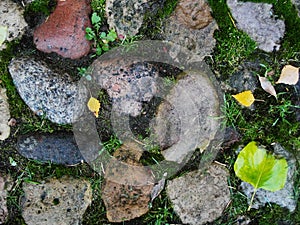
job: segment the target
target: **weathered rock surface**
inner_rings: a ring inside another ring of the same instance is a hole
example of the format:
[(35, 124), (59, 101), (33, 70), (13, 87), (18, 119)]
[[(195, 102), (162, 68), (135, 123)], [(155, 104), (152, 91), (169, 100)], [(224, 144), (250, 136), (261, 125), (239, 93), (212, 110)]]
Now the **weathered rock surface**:
[(144, 16), (146, 12), (150, 13), (151, 11), (155, 11), (152, 6), (161, 7), (165, 0), (106, 0), (106, 13), (108, 20), (109, 27), (115, 29), (119, 35), (128, 36), (133, 36), (137, 34), (143, 22)]
[(231, 11), (233, 17), (236, 21), (237, 27), (247, 33), (252, 39), (258, 43), (258, 47), (263, 50), (267, 52), (272, 52), (275, 48), (275, 50), (279, 50), (280, 46), (280, 42), (284, 35), (285, 29), (285, 25), (283, 20), (273, 18), (272, 5), (264, 3), (241, 2), (237, 0), (228, 0), (227, 3)]
[(60, 179), (51, 179), (46, 182), (41, 182), (41, 184), (23, 183), (23, 188), (25, 195), (22, 207), (22, 215), (27, 225), (52, 225), (56, 224), (65, 225), (77, 225), (81, 224), (82, 217), (85, 211), (92, 201), (92, 191), (90, 183), (84, 180), (65, 177)]
[(90, 50), (90, 43), (85, 37), (85, 31), (86, 27), (90, 27), (91, 25), (89, 17), (91, 10), (88, 0), (58, 0), (57, 6), (53, 13), (49, 16), (47, 20), (34, 31), (34, 42), (39, 50), (47, 53), (54, 52), (66, 58), (76, 59), (88, 54)]
[(10, 134), (10, 128), (8, 124), (8, 122), (10, 118), (9, 106), (7, 101), (6, 90), (5, 88), (1, 88), (0, 86), (0, 140), (4, 140), (8, 138)]
[[(294, 184), (295, 174), (297, 169), (296, 164), (296, 160), (293, 155), (284, 149), (280, 144), (276, 143), (274, 146), (274, 153), (281, 156), (285, 157), (287, 161), (288, 165), (288, 173), (286, 183), (283, 189), (275, 192), (272, 192), (261, 189), (258, 189), (254, 198), (252, 208), (258, 209), (261, 206), (263, 206), (268, 203), (275, 203), (279, 205), (288, 209), (291, 213), (296, 209), (297, 203), (297, 199), (294, 198)], [(246, 195), (249, 203), (254, 190), (253, 186), (245, 182), (242, 182), (241, 185), (243, 191)]]
[(300, 17), (300, 0), (292, 0), (292, 2), (295, 6), (298, 12), (298, 16)]
[(147, 102), (152, 98), (156, 91), (156, 85), (155, 80), (158, 76), (158, 73), (152, 65), (146, 62), (133, 64), (128, 62), (120, 57), (112, 60), (110, 59), (106, 60), (102, 58), (95, 60), (93, 64), (91, 65), (92, 75), (96, 80), (97, 84), (102, 88), (106, 89), (108, 94), (112, 99), (113, 104), (116, 111), (122, 113), (128, 114), (132, 116), (136, 116), (140, 114), (142, 107), (142, 102)]
[(9, 65), (9, 71), (13, 79), (13, 81), (21, 97), (30, 108), (33, 111), (39, 116), (43, 116), (55, 123), (62, 124), (68, 124), (73, 122), (76, 120), (78, 112), (78, 104), (79, 98), (77, 85), (73, 82), (68, 74), (61, 75), (54, 72), (47, 67), (43, 62), (24, 57), (25, 58), (14, 58)]
[(184, 175), (183, 176), (167, 182), (167, 194), (171, 201), (175, 212), (177, 213), (184, 224), (198, 225), (213, 221), (222, 215), (223, 211), (230, 200), (230, 194), (227, 182), (228, 172), (224, 170), (221, 166), (212, 164), (206, 173), (202, 174), (198, 171), (190, 172)]
[(17, 147), (18, 150), (21, 155), (27, 158), (33, 159), (45, 162), (49, 161), (57, 164), (70, 165), (74, 165), (83, 162), (84, 160), (76, 144), (73, 134), (64, 132), (65, 133), (47, 134), (36, 134), (32, 135), (20, 136), (18, 140)]
[[(20, 38), (24, 33), (27, 26), (27, 24), (24, 18), (23, 17), (24, 10), (18, 5), (12, 1), (10, 0), (1, 0), (0, 3), (0, 26), (3, 26), (7, 28), (8, 32), (8, 34), (6, 40), (10, 42), (11, 41), (17, 38)], [(4, 44), (0, 46), (0, 50), (4, 49), (7, 46)]]
[(110, 222), (120, 222), (132, 219), (143, 215), (148, 212), (151, 192), (153, 188), (154, 181), (150, 171), (143, 167), (141, 163), (138, 162), (142, 154), (142, 150), (133, 142), (126, 142), (113, 154), (117, 161), (111, 161), (108, 166), (105, 172), (105, 184), (102, 191), (102, 198), (105, 204), (107, 212), (107, 217)]
[(229, 78), (228, 83), (231, 89), (230, 91), (233, 91), (238, 93), (247, 90), (251, 90), (253, 93), (257, 87), (258, 83), (258, 81), (256, 75), (254, 71), (258, 69), (259, 65), (249, 62), (244, 62), (241, 66), (240, 64), (238, 71), (236, 72)]
[(158, 108), (156, 116), (151, 126), (153, 131), (154, 136), (157, 140), (160, 146), (164, 149), (167, 149), (162, 152), (166, 160), (181, 163), (186, 160), (186, 157), (193, 153), (196, 148), (200, 148), (201, 151), (204, 151), (211, 141), (216, 138), (216, 134), (220, 128), (220, 121), (213, 119), (220, 116), (220, 99), (213, 83), (208, 76), (210, 75), (204, 71), (200, 72), (191, 71), (186, 75), (180, 79), (172, 89)]
[(210, 13), (210, 8), (206, 1), (201, 0), (196, 2), (192, 0), (188, 1), (182, 1), (184, 0), (178, 2), (177, 6), (173, 14), (165, 22), (163, 35), (165, 39), (172, 42), (184, 47), (188, 49), (193, 53), (197, 55), (201, 58), (203, 58), (211, 53), (214, 47), (216, 42), (213, 36), (214, 32), (218, 27), (216, 21), (212, 17)]
[(11, 188), (12, 186), (11, 179), (9, 176), (2, 174), (0, 174), (0, 224), (6, 223), (5, 222), (6, 220), (8, 215), (8, 211), (6, 202), (7, 198), (7, 193)]

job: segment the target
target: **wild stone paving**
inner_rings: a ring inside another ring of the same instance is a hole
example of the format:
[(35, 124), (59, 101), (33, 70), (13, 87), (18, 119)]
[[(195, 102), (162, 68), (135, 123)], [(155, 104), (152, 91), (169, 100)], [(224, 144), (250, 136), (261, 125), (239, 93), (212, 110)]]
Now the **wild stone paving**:
[(22, 215), (27, 225), (52, 225), (56, 224), (65, 225), (77, 225), (81, 224), (82, 216), (87, 208), (91, 204), (92, 198), (92, 191), (90, 183), (88, 181), (81, 179), (77, 179), (66, 177), (58, 179), (51, 179), (47, 181), (43, 181), (39, 184), (27, 183), (23, 183), (24, 197), (22, 207)]

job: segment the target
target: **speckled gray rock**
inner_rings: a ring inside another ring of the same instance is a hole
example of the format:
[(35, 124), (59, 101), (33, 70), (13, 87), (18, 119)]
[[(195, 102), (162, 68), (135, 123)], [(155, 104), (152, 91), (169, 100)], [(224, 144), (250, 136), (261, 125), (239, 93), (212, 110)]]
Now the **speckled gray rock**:
[[(288, 173), (286, 183), (283, 189), (275, 192), (272, 192), (261, 189), (258, 189), (254, 198), (252, 208), (258, 209), (259, 207), (263, 206), (268, 203), (275, 203), (283, 207), (288, 208), (291, 213), (296, 209), (297, 204), (297, 200), (294, 196), (294, 182), (296, 170), (296, 160), (291, 153), (287, 152), (280, 144), (276, 143), (274, 145), (274, 153), (281, 156), (285, 157), (287, 161), (288, 165)], [(246, 195), (249, 203), (254, 190), (253, 186), (245, 182), (241, 182), (241, 187), (243, 191)]]
[(0, 224), (6, 223), (5, 222), (6, 220), (8, 215), (8, 211), (6, 202), (8, 193), (6, 192), (10, 191), (10, 190), (12, 186), (12, 182), (11, 178), (7, 175), (3, 174), (0, 174)]
[(187, 173), (180, 177), (167, 182), (167, 194), (171, 201), (175, 212), (177, 213), (184, 224), (199, 225), (214, 221), (216, 219), (221, 216), (223, 211), (230, 200), (230, 194), (227, 182), (228, 173), (225, 169), (218, 165), (212, 164), (206, 173), (202, 174), (197, 171)]
[(150, 12), (153, 10), (151, 6), (156, 5), (160, 6), (165, 0), (106, 0), (106, 12), (108, 20), (108, 23), (111, 29), (114, 28), (119, 35), (128, 36), (133, 36), (137, 34), (143, 22), (144, 16), (146, 12)]
[[(190, 50), (193, 54), (197, 55), (201, 58), (203, 58), (211, 53), (215, 47), (216, 41), (213, 37), (215, 31), (218, 27), (216, 21), (211, 17), (210, 13), (210, 9), (205, 1), (201, 1), (197, 2), (202, 6), (193, 7), (193, 9), (198, 7), (198, 13), (202, 16), (196, 17), (201, 22), (197, 23), (191, 19), (195, 24), (192, 28), (190, 21), (183, 22), (181, 18), (188, 15), (182, 15), (181, 11), (185, 9), (186, 13), (195, 14), (193, 11), (189, 12), (188, 6), (195, 3), (194, 1), (190, 1), (190, 4), (187, 4), (186, 1), (180, 1), (177, 6), (173, 14), (165, 21), (163, 33), (164, 39), (170, 41), (179, 45), (185, 47)], [(190, 23), (189, 27), (185, 24)], [(206, 19), (202, 17), (208, 17)], [(205, 23), (202, 23), (204, 19)]]
[(262, 3), (242, 2), (235, 0), (228, 0), (227, 3), (231, 11), (233, 17), (236, 21), (237, 27), (247, 33), (252, 39), (258, 43), (258, 47), (263, 50), (267, 52), (272, 52), (275, 48), (275, 50), (279, 50), (280, 42), (284, 35), (285, 30), (285, 26), (284, 21), (272, 17), (273, 13), (271, 4)]
[(298, 16), (300, 17), (300, 0), (292, 0), (292, 2), (295, 6), (298, 12)]
[(28, 183), (24, 182), (23, 184), (24, 196), (22, 207), (22, 215), (27, 225), (52, 225), (56, 224), (63, 225), (81, 225), (82, 217), (87, 207), (91, 204), (92, 198), (92, 191), (90, 183), (87, 180), (64, 177), (60, 179), (51, 179), (45, 182), (44, 181), (39, 184)]
[(8, 120), (10, 119), (9, 105), (8, 105), (6, 93), (6, 89), (0, 87), (0, 139), (1, 141), (7, 139), (9, 136), (10, 132), (10, 128), (8, 124)]
[(14, 58), (9, 65), (9, 71), (13, 79), (13, 81), (21, 97), (34, 113), (40, 116), (44, 116), (48, 119), (55, 123), (62, 124), (69, 124), (75, 121), (79, 112), (78, 103), (79, 98), (77, 84), (72, 81), (68, 74), (61, 75), (54, 72), (47, 67), (43, 62), (24, 57), (25, 58)]
[(160, 146), (165, 149), (162, 153), (166, 160), (182, 163), (198, 147), (202, 152), (207, 148), (212, 140), (216, 138), (217, 134), (220, 129), (220, 121), (213, 118), (220, 117), (220, 105), (221, 100), (217, 90), (214, 85), (213, 80), (210, 80), (208, 71), (196, 72), (191, 71), (186, 75), (180, 79), (172, 89), (158, 108), (156, 116), (151, 126), (154, 134)]
[[(2, 26), (7, 27), (8, 31), (8, 34), (6, 40), (10, 42), (11, 41), (17, 38), (20, 38), (24, 33), (27, 26), (27, 24), (24, 18), (23, 19), (23, 14), (24, 10), (17, 4), (15, 3), (11, 0), (1, 0), (0, 3), (0, 26)], [(7, 46), (4, 44), (0, 46), (0, 50), (4, 49)]]
[(258, 67), (259, 69), (259, 65), (249, 62), (244, 62), (243, 64), (239, 66), (238, 71), (233, 74), (230, 77), (228, 81), (231, 90), (229, 91), (233, 91), (237, 93), (247, 90), (251, 90), (253, 92), (257, 88), (258, 82), (257, 77), (254, 71), (255, 66), (257, 70)]
[(128, 62), (121, 57), (120, 58), (110, 59), (107, 60), (103, 58), (93, 61), (95, 62), (91, 65), (92, 75), (96, 80), (97, 84), (102, 88), (106, 89), (108, 94), (112, 98), (114, 109), (118, 112), (128, 114), (126, 115), (136, 116), (140, 114), (142, 107), (142, 102), (146, 102), (150, 100), (155, 93), (156, 89), (156, 85), (155, 81), (158, 76), (158, 73), (154, 67), (150, 64), (145, 62), (143, 63), (137, 63), (133, 64)]
[(57, 164), (70, 165), (74, 165), (84, 161), (84, 160), (76, 144), (73, 134), (64, 132), (65, 133), (47, 134), (38, 134), (22, 136), (18, 137), (17, 148), (21, 155), (27, 158), (33, 159), (45, 162), (49, 161)]

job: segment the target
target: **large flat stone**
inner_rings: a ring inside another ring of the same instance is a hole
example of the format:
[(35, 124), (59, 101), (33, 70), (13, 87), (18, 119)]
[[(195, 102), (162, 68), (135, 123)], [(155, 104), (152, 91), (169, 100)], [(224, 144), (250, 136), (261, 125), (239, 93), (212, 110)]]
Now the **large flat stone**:
[(237, 27), (247, 33), (253, 40), (257, 42), (259, 48), (267, 52), (271, 52), (274, 50), (279, 50), (280, 46), (280, 42), (284, 35), (285, 31), (285, 25), (283, 20), (273, 18), (272, 4), (260, 3), (247, 2), (243, 2), (236, 0), (228, 0), (227, 3), (231, 11), (233, 17), (236, 21)]
[(24, 196), (22, 207), (22, 215), (27, 225), (52, 225), (56, 224), (63, 225), (77, 225), (81, 224), (83, 214), (92, 201), (92, 191), (90, 183), (85, 180), (65, 177), (60, 179), (51, 179), (48, 181), (44, 181), (39, 184), (28, 183), (24, 182), (23, 184)]
[(230, 200), (230, 194), (227, 182), (228, 172), (220, 166), (212, 164), (206, 173), (202, 174), (198, 171), (190, 172), (183, 175), (183, 176), (167, 182), (167, 194), (171, 201), (175, 212), (177, 213), (184, 224), (199, 225), (214, 221), (216, 219), (221, 216), (223, 211)]

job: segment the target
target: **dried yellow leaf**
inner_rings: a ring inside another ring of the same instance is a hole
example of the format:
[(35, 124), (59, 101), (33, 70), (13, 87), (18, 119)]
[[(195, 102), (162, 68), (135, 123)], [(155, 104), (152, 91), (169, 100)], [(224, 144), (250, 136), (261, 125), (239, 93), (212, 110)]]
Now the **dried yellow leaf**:
[(264, 90), (268, 93), (275, 97), (277, 100), (277, 96), (276, 91), (274, 87), (269, 80), (265, 77), (259, 77), (259, 79), (261, 86), (263, 89)]
[(250, 90), (246, 90), (248, 91), (245, 91), (235, 95), (232, 95), (240, 104), (244, 106), (249, 107), (252, 105), (255, 100), (255, 99), (251, 91)]
[(289, 65), (285, 65), (281, 72), (281, 74), (279, 80), (275, 83), (281, 83), (291, 85), (296, 85), (299, 79), (299, 69), (300, 68)]
[(87, 104), (88, 108), (95, 116), (96, 117), (98, 118), (99, 111), (100, 107), (100, 103), (96, 98), (92, 97), (91, 97), (88, 102)]

